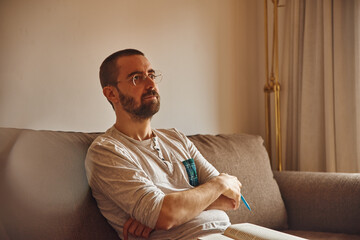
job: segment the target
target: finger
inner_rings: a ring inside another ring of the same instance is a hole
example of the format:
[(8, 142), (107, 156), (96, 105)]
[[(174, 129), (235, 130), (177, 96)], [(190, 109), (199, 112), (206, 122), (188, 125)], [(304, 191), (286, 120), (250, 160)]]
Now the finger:
[(231, 209), (236, 210), (236, 201), (232, 199), (229, 200), (229, 201), (231, 205)]
[(135, 231), (137, 228), (139, 223), (135, 220), (133, 221), (132, 222), (128, 229), (128, 233), (130, 233), (130, 234), (135, 236)]
[(133, 221), (133, 220), (134, 219), (130, 218), (125, 222), (124, 226), (123, 231), (124, 240), (128, 240), (128, 232), (129, 228), (131, 225)]
[(240, 199), (241, 195), (240, 192), (240, 188), (237, 186), (231, 186), (231, 188), (227, 191), (224, 193), (222, 194), (231, 199), (237, 200)]
[(234, 204), (234, 209), (238, 209), (240, 205), (241, 197), (240, 191), (234, 191), (233, 194), (234, 194), (232, 198), (231, 199), (233, 200)]
[(145, 226), (140, 223), (139, 224), (138, 223), (134, 232), (135, 236), (140, 237), (141, 237), (144, 230)]
[(149, 238), (150, 234), (150, 233), (154, 230), (148, 227), (146, 227), (142, 233), (142, 237), (145, 238)]
[(241, 200), (239, 199), (241, 198), (237, 199), (236, 204), (236, 209), (238, 209), (240, 205)]

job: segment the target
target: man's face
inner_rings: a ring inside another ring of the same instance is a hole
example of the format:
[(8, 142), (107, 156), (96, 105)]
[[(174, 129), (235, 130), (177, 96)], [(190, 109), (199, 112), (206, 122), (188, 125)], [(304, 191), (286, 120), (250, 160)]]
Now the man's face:
[(154, 71), (151, 67), (150, 63), (144, 56), (138, 55), (134, 55), (132, 56), (122, 57), (118, 59), (117, 63), (119, 71), (119, 74), (117, 79), (118, 83), (116, 87), (119, 94), (119, 100), (123, 108), (133, 119), (138, 120), (143, 120), (151, 118), (154, 114), (158, 112), (160, 108), (160, 97), (158, 91), (157, 85), (148, 77), (142, 81), (138, 82), (135, 87), (132, 81), (132, 77), (136, 74), (143, 74), (147, 75)]
[[(119, 88), (118, 89), (120, 102), (124, 110), (130, 114), (134, 119), (141, 120), (149, 119), (150, 118), (159, 111), (160, 107), (160, 97), (159, 95), (154, 89), (150, 89), (146, 92), (142, 96), (140, 104), (136, 104), (135, 98), (128, 95), (123, 94)], [(148, 100), (151, 99), (154, 98), (153, 100)]]

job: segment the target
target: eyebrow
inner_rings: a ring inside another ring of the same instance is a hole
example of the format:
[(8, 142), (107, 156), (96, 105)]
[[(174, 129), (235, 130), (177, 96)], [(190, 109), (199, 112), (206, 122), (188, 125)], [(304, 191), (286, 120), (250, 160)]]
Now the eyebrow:
[[(127, 78), (129, 78), (134, 75), (137, 74), (141, 74), (144, 72), (138, 71), (133, 71), (135, 72), (131, 72), (131, 73), (127, 75)], [(155, 73), (155, 70), (151, 69), (150, 69), (146, 72), (149, 73)]]

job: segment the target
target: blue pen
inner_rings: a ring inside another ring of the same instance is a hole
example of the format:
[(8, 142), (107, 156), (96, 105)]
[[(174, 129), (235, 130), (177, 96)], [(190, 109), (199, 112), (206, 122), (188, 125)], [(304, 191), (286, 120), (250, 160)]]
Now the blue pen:
[(251, 209), (247, 202), (243, 196), (244, 195), (241, 195), (241, 199), (245, 205), (248, 209), (250, 212), (251, 210)]

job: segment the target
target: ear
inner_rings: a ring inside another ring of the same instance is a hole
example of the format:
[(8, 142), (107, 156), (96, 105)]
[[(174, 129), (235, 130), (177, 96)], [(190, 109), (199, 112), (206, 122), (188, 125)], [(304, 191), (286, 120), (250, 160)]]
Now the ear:
[(118, 102), (119, 102), (119, 98), (117, 89), (115, 87), (111, 86), (107, 86), (103, 88), (103, 94), (107, 99), (109, 101), (114, 105)]

